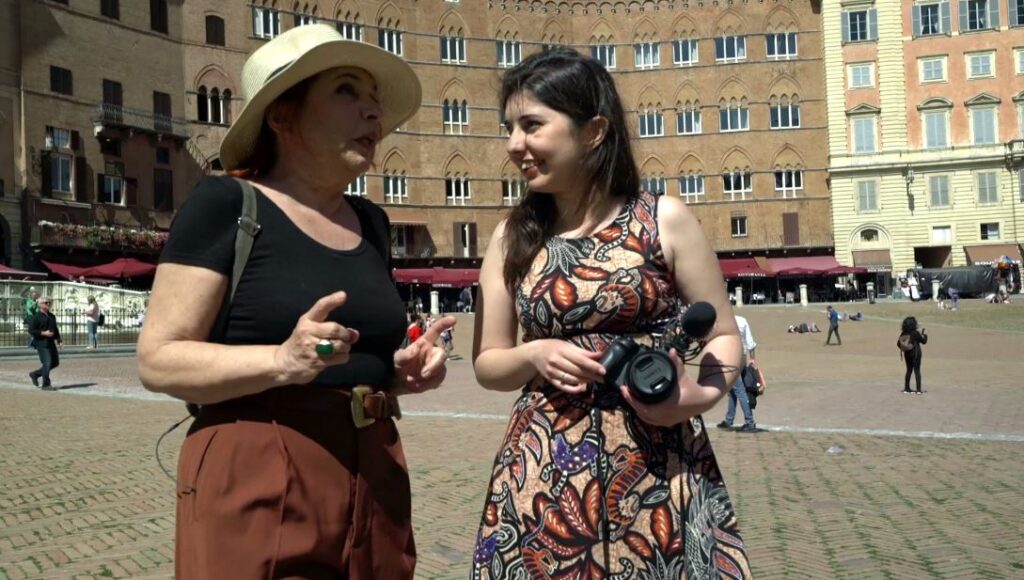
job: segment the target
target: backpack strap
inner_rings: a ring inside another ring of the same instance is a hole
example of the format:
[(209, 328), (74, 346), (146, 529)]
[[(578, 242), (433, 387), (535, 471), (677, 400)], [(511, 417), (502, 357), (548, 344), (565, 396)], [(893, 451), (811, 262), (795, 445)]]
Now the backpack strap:
[(255, 239), (261, 230), (261, 226), (257, 221), (257, 203), (255, 191), (248, 181), (238, 178), (232, 178), (240, 185), (242, 192), (242, 209), (241, 214), (237, 220), (238, 228), (236, 233), (230, 291), (225, 296), (210, 335), (211, 339), (218, 341), (223, 340), (226, 333), (227, 319), (231, 304), (241, 277), (250, 255)]
[(353, 208), (361, 218), (360, 222), (369, 225), (370, 232), (364, 232), (363, 237), (378, 251), (388, 268), (390, 276), (391, 257), (390, 252), (390, 227), (386, 213), (382, 210), (374, 211), (370, 203), (366, 200), (358, 196), (349, 196), (348, 199)]

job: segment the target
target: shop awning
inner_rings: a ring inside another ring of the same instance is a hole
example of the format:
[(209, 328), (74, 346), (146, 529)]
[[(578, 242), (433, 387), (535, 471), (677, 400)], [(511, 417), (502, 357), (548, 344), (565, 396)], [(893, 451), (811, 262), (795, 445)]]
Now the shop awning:
[(413, 268), (399, 269), (393, 269), (393, 275), (395, 282), (409, 284), (431, 284), (434, 276), (434, 270), (431, 268)]
[(43, 265), (57, 275), (67, 279), (75, 278), (76, 279), (85, 275), (90, 268), (69, 265), (46, 261), (41, 261)]
[(22, 280), (26, 279), (37, 280), (42, 280), (47, 278), (47, 274), (44, 272), (36, 272), (20, 270), (0, 264), (0, 279), (15, 280)]
[(761, 277), (774, 276), (773, 272), (761, 267), (754, 258), (731, 258), (727, 259), (719, 259), (719, 264), (724, 278), (728, 279), (732, 279), (744, 277)]
[(803, 257), (769, 258), (769, 263), (773, 271), (780, 276), (806, 276), (825, 275), (830, 270), (840, 267), (840, 264), (835, 260), (834, 256), (803, 256)]
[(424, 211), (408, 208), (403, 208), (389, 207), (386, 209), (391, 225), (426, 225), (428, 222), (426, 214)]
[(437, 287), (444, 287), (459, 288), (478, 284), (479, 276), (479, 269), (465, 268), (448, 268), (437, 267), (433, 268), (393, 269), (394, 278), (397, 283), (414, 284), (425, 284)]
[(868, 273), (868, 269), (866, 267), (854, 266), (847, 266), (842, 265), (832, 268), (823, 272), (824, 275), (833, 276), (855, 274), (864, 274)]
[(462, 269), (442, 268), (435, 272), (433, 286), (440, 287), (446, 287), (461, 288), (478, 284), (479, 278), (479, 269)]
[(863, 250), (853, 251), (853, 262), (855, 266), (866, 268), (868, 272), (889, 272), (892, 268), (890, 251), (886, 249), (884, 250)]
[(1022, 256), (1020, 246), (1016, 244), (989, 244), (985, 245), (979, 245), (963, 246), (969, 262), (974, 265), (991, 265), (1003, 256), (1007, 256), (1012, 261), (1018, 264), (1023, 264)]
[(119, 258), (110, 263), (87, 267), (75, 266), (45, 261), (41, 261), (44, 265), (57, 275), (69, 279), (77, 279), (81, 277), (100, 280), (112, 280), (153, 275), (157, 269), (155, 265), (137, 260), (133, 258)]
[(85, 275), (90, 276), (116, 278), (129, 278), (155, 275), (156, 265), (140, 261), (133, 258), (120, 258), (109, 263), (89, 268)]

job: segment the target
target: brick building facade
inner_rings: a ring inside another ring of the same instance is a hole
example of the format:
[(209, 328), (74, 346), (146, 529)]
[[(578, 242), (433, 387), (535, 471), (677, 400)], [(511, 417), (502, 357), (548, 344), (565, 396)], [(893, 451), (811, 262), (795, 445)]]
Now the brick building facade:
[[(646, 187), (689, 201), (717, 251), (724, 256), (832, 254), (832, 232), (828, 179), (828, 134), (820, 17), (817, 2), (809, 1), (577, 3), (393, 0), (180, 2), (172, 0), (29, 0), (12, 9), (21, 34), (15, 57), (0, 59), (0, 105), (21, 97), (25, 111), (20, 132), (0, 123), (0, 154), (10, 134), (16, 161), (5, 193), (23, 201), (24, 240), (46, 255), (68, 251), (68, 243), (48, 236), (40, 221), (163, 229), (199, 177), (220, 167), (215, 154), (233, 113), (241, 107), (239, 75), (246, 56), (271, 37), (293, 26), (316, 21), (335, 25), (348, 37), (386, 47), (409, 60), (422, 79), (425, 100), (419, 113), (381, 144), (375, 169), (349, 188), (383, 205), (392, 217), (394, 245), (401, 265), (476, 265), (494, 227), (523, 190), (517, 169), (507, 162), (497, 92), (503, 70), (546, 45), (565, 43), (604, 61), (616, 79), (631, 121), (636, 155)], [(18, 75), (24, 76), (23, 91), (10, 89)], [(64, 89), (68, 70), (72, 94)]]

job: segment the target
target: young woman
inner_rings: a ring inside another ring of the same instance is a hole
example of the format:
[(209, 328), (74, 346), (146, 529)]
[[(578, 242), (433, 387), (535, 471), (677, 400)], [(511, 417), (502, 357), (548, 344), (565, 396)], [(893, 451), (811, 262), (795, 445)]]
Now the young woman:
[(923, 353), (921, 345), (926, 344), (928, 340), (923, 328), (918, 329), (918, 324), (915, 317), (911, 316), (904, 319), (901, 330), (901, 334), (896, 345), (901, 353), (906, 366), (904, 385), (904, 393), (911, 394), (910, 383), (911, 374), (914, 374), (916, 382), (916, 394), (922, 395), (921, 364)]
[[(523, 389), (497, 455), (474, 554), (474, 577), (719, 577), (749, 578), (749, 567), (732, 508), (700, 414), (712, 408), (736, 381), (741, 349), (736, 323), (723, 290), (720, 269), (696, 219), (678, 198), (641, 193), (622, 106), (611, 77), (600, 64), (569, 49), (556, 49), (529, 57), (505, 75), (500, 93), (508, 131), (507, 153), (527, 181), (530, 192), (493, 235), (483, 261), (477, 307), (474, 365), (478, 381), (487, 389), (506, 391)], [(603, 387), (604, 369), (597, 361), (612, 339), (626, 334), (647, 342), (658, 321), (675, 317), (680, 296), (686, 304), (706, 300), (716, 308), (718, 321), (696, 371), (686, 370), (673, 352), (679, 380), (671, 398), (652, 406), (636, 400), (625, 386)], [(519, 325), (524, 329), (521, 344), (516, 336)]]
[(87, 335), (87, 349), (96, 349), (98, 346), (98, 338), (97, 333), (98, 329), (100, 309), (94, 296), (90, 295), (87, 298), (87, 306), (84, 313), (86, 319)]
[(395, 396), (437, 388), (445, 376), (445, 352), (433, 342), (455, 319), (443, 318), (409, 346), (399, 350), (405, 326), (402, 302), (390, 276), (386, 214), (372, 203), (343, 195), (346, 185), (371, 168), (379, 141), (416, 111), (420, 102), (420, 83), (408, 63), (370, 44), (347, 41), (329, 25), (305, 25), (281, 34), (250, 56), (242, 72), (247, 102), (221, 144), (220, 158), (226, 170), (256, 189), (259, 232), (233, 298), (222, 337), (209, 335), (230, 284), (242, 194), (240, 183), (228, 176), (203, 180), (178, 213), (162, 255), (139, 345), (139, 375), (146, 388), (203, 405), (179, 453), (175, 577), (179, 579), (234, 578), (412, 578), (416, 556), (412, 533), (410, 486), (402, 446), (392, 417), (400, 416)]

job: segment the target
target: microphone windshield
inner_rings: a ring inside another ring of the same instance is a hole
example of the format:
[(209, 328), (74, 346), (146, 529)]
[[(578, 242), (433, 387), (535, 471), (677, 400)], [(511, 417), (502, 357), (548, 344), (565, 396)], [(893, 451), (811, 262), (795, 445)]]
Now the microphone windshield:
[(693, 304), (687, 309), (683, 316), (682, 323), (682, 329), (686, 336), (695, 339), (701, 339), (707, 336), (711, 331), (716, 321), (716, 312), (713, 306), (707, 302), (701, 301)]

